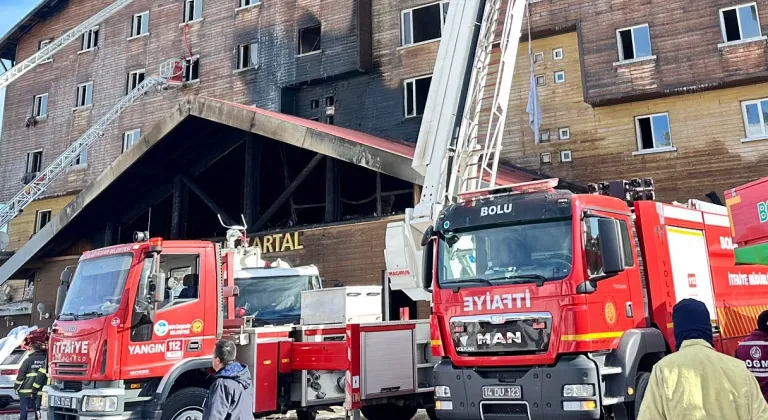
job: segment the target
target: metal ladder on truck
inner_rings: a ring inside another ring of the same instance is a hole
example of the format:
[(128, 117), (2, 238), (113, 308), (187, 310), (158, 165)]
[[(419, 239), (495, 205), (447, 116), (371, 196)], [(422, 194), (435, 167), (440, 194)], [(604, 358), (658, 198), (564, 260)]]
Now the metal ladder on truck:
[[(59, 156), (0, 209), (0, 227), (4, 226), (19, 214), (28, 205), (41, 195), (50, 184), (89, 147), (99, 138), (103, 136), (107, 127), (126, 109), (145, 93), (153, 88), (162, 89), (172, 85), (181, 85), (184, 64), (182, 60), (171, 59), (160, 66), (160, 75), (147, 78), (112, 108)], [(47, 61), (53, 54), (81, 35), (134, 0), (118, 0), (95, 15), (54, 41), (37, 53), (15, 66), (0, 77), (0, 88), (5, 87), (40, 63)]]
[[(431, 296), (421, 288), (422, 235), (435, 221), (443, 206), (457, 201), (460, 195), (483, 188), (492, 189), (496, 187), (499, 157), (527, 0), (467, 0), (462, 2), (451, 3), (439, 50), (413, 160), (412, 167), (424, 176), (424, 183), (419, 203), (406, 211), (404, 221), (390, 223), (387, 228), (385, 256), (392, 288), (406, 292), (412, 300), (430, 300)], [(491, 107), (483, 103), (494, 44), (500, 44), (501, 56)], [(504, 25), (500, 40), (497, 29), (502, 17)], [(481, 121), (481, 113), (489, 113), (488, 121)], [(487, 132), (481, 133), (481, 123)]]

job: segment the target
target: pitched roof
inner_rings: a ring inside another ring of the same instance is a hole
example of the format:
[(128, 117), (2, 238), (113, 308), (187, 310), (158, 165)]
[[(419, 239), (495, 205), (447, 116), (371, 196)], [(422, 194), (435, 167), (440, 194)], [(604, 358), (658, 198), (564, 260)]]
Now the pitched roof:
[(5, 34), (0, 40), (0, 59), (12, 61), (16, 60), (16, 52), (17, 46), (21, 39), (36, 25), (41, 22), (51, 18), (65, 8), (68, 4), (70, 0), (43, 0)]

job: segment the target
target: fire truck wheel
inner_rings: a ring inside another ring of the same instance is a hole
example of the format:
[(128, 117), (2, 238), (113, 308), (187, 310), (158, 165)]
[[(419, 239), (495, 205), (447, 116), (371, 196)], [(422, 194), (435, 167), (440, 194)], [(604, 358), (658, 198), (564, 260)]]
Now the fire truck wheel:
[(185, 420), (189, 419), (196, 420), (202, 420), (203, 408), (203, 404), (208, 393), (206, 389), (198, 387), (182, 388), (168, 397), (163, 407), (162, 420)]
[(314, 410), (297, 410), (296, 415), (297, 413), (297, 420), (315, 420), (318, 413)]
[(361, 407), (361, 412), (367, 420), (409, 420), (414, 417), (418, 410), (415, 406), (407, 405), (399, 405), (391, 403), (381, 404)]
[(646, 392), (650, 378), (650, 373), (646, 372), (637, 372), (635, 391), (636, 389), (636, 395), (634, 403), (634, 418), (637, 419), (640, 411), (641, 404)]

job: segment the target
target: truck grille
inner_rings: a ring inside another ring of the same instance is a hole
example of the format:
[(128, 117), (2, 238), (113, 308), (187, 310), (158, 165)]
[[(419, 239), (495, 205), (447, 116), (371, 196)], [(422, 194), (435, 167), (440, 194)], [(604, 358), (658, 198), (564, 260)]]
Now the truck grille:
[(55, 375), (72, 376), (85, 376), (87, 372), (88, 366), (87, 364), (58, 363), (53, 370)]
[(457, 317), (450, 319), (451, 334), (457, 353), (466, 355), (471, 354), (501, 355), (508, 354), (532, 354), (546, 352), (549, 345), (552, 327), (552, 316), (548, 313), (514, 313), (510, 314), (500, 314)]
[(79, 381), (64, 381), (62, 385), (62, 391), (69, 392), (80, 392), (83, 388), (83, 383)]
[(508, 403), (491, 403), (483, 402), (481, 405), (481, 417), (484, 419), (529, 419), (528, 408), (526, 404), (521, 402), (515, 403), (512, 402)]

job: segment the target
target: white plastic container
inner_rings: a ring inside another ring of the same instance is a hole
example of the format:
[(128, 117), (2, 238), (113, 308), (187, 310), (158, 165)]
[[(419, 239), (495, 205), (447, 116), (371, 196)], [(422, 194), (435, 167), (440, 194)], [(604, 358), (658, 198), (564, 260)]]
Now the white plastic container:
[(339, 324), (375, 322), (383, 321), (382, 309), (382, 295), (380, 286), (353, 286), (306, 291), (302, 292), (301, 301), (301, 325)]

